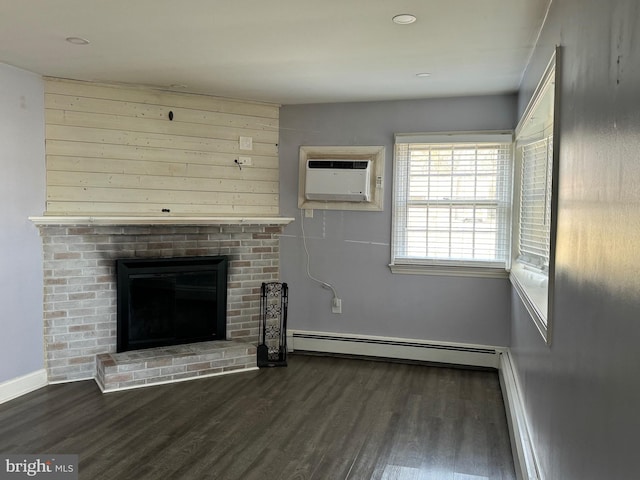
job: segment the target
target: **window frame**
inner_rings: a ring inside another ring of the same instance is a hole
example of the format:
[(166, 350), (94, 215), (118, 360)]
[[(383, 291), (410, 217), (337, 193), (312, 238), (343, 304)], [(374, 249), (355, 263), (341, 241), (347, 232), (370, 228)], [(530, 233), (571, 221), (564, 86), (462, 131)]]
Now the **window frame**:
[[(453, 132), (399, 134), (395, 135), (393, 173), (391, 252), (391, 261), (389, 265), (392, 273), (403, 274), (461, 276), (472, 277), (508, 278), (511, 244), (511, 224), (513, 153), (513, 131)], [(510, 156), (507, 162), (504, 179), (506, 183), (504, 198), (495, 200), (497, 204), (501, 203), (505, 211), (502, 232), (506, 242), (504, 246), (506, 254), (503, 265), (499, 262), (485, 262), (477, 260), (464, 260), (421, 257), (409, 259), (396, 256), (398, 237), (402, 236), (403, 225), (399, 225), (398, 202), (407, 202), (406, 196), (401, 199), (397, 198), (400, 193), (398, 186), (402, 173), (399, 169), (398, 150), (398, 144), (422, 144), (465, 145), (500, 144), (509, 145), (509, 152)]]
[[(523, 303), (533, 322), (547, 345), (551, 344), (553, 318), (553, 297), (555, 273), (555, 252), (557, 225), (558, 197), (558, 182), (560, 143), (559, 115), (560, 111), (560, 70), (559, 65), (560, 49), (556, 48), (533, 95), (516, 128), (514, 167), (513, 236), (510, 281)], [(523, 149), (531, 135), (529, 126), (535, 118), (549, 116), (548, 107), (553, 109), (550, 115), (553, 123), (540, 138), (552, 138), (551, 143), (552, 156), (548, 159), (551, 173), (550, 192), (550, 222), (548, 236), (549, 252), (548, 265), (537, 265), (519, 257), (521, 220), (520, 211), (522, 193), (520, 185), (522, 175)], [(553, 93), (553, 99), (550, 103), (544, 96)]]

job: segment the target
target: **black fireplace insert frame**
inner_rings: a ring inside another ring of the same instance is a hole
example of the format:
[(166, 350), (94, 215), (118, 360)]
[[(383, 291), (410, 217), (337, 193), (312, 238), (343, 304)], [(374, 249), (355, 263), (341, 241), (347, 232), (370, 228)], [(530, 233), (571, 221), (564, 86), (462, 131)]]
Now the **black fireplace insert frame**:
[[(146, 258), (120, 259), (116, 260), (117, 294), (117, 352), (122, 352), (147, 348), (226, 339), (226, 326), (228, 258), (224, 256), (200, 256), (196, 257)], [(130, 341), (129, 325), (131, 286), (130, 278), (186, 274), (209, 273), (216, 276), (216, 306), (212, 316), (215, 320), (212, 331), (206, 335), (202, 335), (195, 337), (190, 336), (182, 338), (178, 337), (138, 343)]]

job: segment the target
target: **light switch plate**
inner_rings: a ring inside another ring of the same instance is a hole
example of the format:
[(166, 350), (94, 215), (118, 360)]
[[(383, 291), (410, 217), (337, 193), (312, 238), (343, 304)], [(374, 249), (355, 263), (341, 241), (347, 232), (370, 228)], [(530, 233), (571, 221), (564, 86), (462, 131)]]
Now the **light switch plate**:
[(252, 150), (252, 137), (246, 137), (240, 136), (239, 139), (239, 149), (242, 150)]

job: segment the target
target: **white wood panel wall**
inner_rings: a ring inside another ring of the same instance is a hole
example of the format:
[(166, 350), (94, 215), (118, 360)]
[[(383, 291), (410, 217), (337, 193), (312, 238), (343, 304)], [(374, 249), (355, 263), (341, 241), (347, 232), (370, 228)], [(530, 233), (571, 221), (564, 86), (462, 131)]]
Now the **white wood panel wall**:
[[(106, 215), (113, 214), (136, 215), (275, 215), (279, 214), (278, 133), (279, 106), (224, 99), (209, 96), (45, 78), (45, 93), (47, 188), (47, 208), (45, 213), (49, 215)], [(253, 151), (239, 150), (239, 136), (253, 138)], [(239, 168), (234, 161), (241, 155), (251, 157), (252, 165)], [(169, 120), (169, 111), (173, 112), (173, 121)]]

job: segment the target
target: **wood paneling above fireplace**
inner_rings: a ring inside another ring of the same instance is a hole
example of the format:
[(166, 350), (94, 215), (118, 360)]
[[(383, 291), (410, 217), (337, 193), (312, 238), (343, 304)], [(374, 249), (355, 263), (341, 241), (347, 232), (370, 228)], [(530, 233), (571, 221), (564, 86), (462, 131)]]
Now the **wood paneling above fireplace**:
[[(46, 215), (175, 215), (208, 216), (217, 215), (272, 216), (279, 213), (279, 189), (278, 156), (279, 106), (146, 88), (109, 85), (47, 78), (45, 82), (47, 189)], [(240, 137), (251, 137), (252, 150), (240, 150)], [(251, 165), (237, 166), (239, 156), (249, 157)]]

